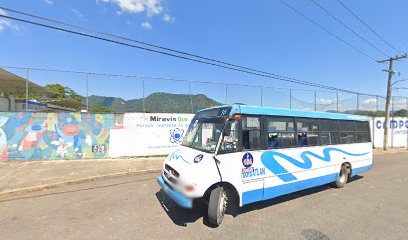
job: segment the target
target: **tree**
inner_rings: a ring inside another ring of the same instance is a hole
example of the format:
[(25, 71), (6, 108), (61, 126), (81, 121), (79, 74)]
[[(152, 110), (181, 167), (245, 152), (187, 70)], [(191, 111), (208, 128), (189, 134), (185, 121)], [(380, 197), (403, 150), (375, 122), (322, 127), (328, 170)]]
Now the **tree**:
[(385, 116), (385, 112), (383, 111), (359, 111), (355, 113), (357, 115), (361, 115), (373, 117), (381, 117)]
[(408, 111), (405, 109), (400, 109), (402, 110), (397, 110), (399, 111), (394, 112), (393, 116), (398, 117), (408, 117)]
[(113, 111), (113, 110), (107, 107), (97, 104), (94, 104), (89, 107), (89, 112), (94, 113), (112, 113)]
[(70, 98), (75, 100), (81, 102), (84, 100), (84, 97), (80, 95), (70, 88), (68, 87), (66, 87), (60, 84), (49, 84), (44, 87), (51, 91), (55, 93), (56, 94), (52, 97), (59, 98)]

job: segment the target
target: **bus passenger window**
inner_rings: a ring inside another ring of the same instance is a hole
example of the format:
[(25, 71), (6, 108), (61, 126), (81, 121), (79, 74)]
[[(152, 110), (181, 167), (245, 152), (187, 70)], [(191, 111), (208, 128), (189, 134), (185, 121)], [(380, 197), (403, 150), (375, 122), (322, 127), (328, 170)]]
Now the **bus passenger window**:
[(243, 117), (242, 120), (242, 133), (243, 145), (244, 149), (260, 149), (261, 147), (261, 140), (260, 135), (261, 137), (260, 124), (260, 118), (258, 117)]
[(321, 145), (332, 145), (337, 144), (339, 143), (339, 139), (338, 126), (337, 120), (325, 119), (321, 119), (320, 122), (320, 131), (321, 129), (320, 137), (320, 141)]
[(285, 117), (269, 117), (266, 119), (266, 123), (268, 131), (268, 139), (267, 148), (269, 149), (282, 148), (295, 147), (294, 128), (294, 123), (293, 118)]
[(278, 134), (276, 133), (268, 133), (268, 149), (277, 148), (278, 148)]
[(298, 141), (297, 145), (300, 146), (308, 145), (307, 133), (302, 132), (304, 133), (299, 133), (298, 136)]
[(319, 145), (319, 119), (299, 118), (297, 120), (296, 118), (297, 139), (297, 146), (315, 146)]

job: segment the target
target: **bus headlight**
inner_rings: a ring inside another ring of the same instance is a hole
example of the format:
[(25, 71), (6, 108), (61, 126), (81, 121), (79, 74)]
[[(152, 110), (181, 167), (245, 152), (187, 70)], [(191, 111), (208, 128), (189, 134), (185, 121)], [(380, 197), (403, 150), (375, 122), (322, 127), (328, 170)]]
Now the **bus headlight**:
[(184, 188), (185, 191), (188, 192), (193, 192), (195, 188), (195, 186), (193, 185), (185, 185)]

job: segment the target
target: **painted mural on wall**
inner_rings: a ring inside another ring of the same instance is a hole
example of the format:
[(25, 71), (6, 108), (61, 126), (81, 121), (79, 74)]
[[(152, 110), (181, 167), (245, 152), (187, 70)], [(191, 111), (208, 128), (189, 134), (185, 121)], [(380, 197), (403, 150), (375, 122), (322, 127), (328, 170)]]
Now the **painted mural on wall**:
[(113, 114), (91, 114), (69, 113), (39, 113), (19, 112), (17, 113), (0, 113), (0, 161), (27, 160), (47, 160), (70, 159), (99, 158), (104, 158), (108, 156), (110, 135), (110, 130), (114, 124), (114, 118)]

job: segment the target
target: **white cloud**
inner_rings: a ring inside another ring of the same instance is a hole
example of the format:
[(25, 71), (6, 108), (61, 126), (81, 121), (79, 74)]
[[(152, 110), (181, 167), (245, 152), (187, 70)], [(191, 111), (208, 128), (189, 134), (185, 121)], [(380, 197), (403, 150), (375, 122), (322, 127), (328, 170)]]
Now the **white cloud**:
[(72, 8), (71, 11), (80, 19), (84, 19), (84, 15), (78, 10), (74, 8)]
[(143, 22), (142, 21), (141, 26), (145, 29), (151, 30), (152, 29), (152, 25), (148, 22)]
[[(7, 28), (11, 28), (15, 30), (19, 30), (19, 29), (18, 25), (13, 24), (12, 22), (6, 19), (0, 18), (0, 32)], [(0, 14), (2, 15), (6, 15), (7, 17), (7, 13), (1, 9), (0, 10)]]
[[(113, 4), (119, 7), (119, 10), (116, 11), (117, 15), (121, 16), (125, 13), (136, 14), (145, 14), (148, 20), (156, 16), (161, 16), (161, 20), (165, 22), (170, 23), (174, 22), (175, 18), (168, 13), (168, 9), (166, 7), (165, 0), (95, 0), (97, 4), (101, 6), (108, 3)], [(152, 29), (152, 26), (150, 22), (145, 21), (140, 25), (146, 29)]]
[(337, 103), (337, 99), (328, 99), (320, 98), (322, 99), (318, 99), (317, 102), (319, 104), (327, 104), (325, 105), (333, 104)]
[(174, 22), (175, 18), (167, 13), (163, 15), (163, 20), (166, 22)]
[(142, 13), (144, 12), (150, 17), (154, 15), (158, 15), (162, 13), (164, 10), (164, 5), (162, 1), (160, 0), (97, 0), (98, 5), (99, 4), (104, 3), (109, 3), (107, 2), (113, 3), (119, 6), (122, 12), (135, 13)]
[(98, 4), (107, 3), (111, 1), (109, 0), (96, 0), (96, 3)]
[(43, 0), (46, 4), (51, 5), (55, 4), (54, 3), (53, 0)]
[(364, 105), (376, 105), (377, 103), (377, 99), (375, 98), (369, 98), (371, 99), (367, 99), (362, 102)]

